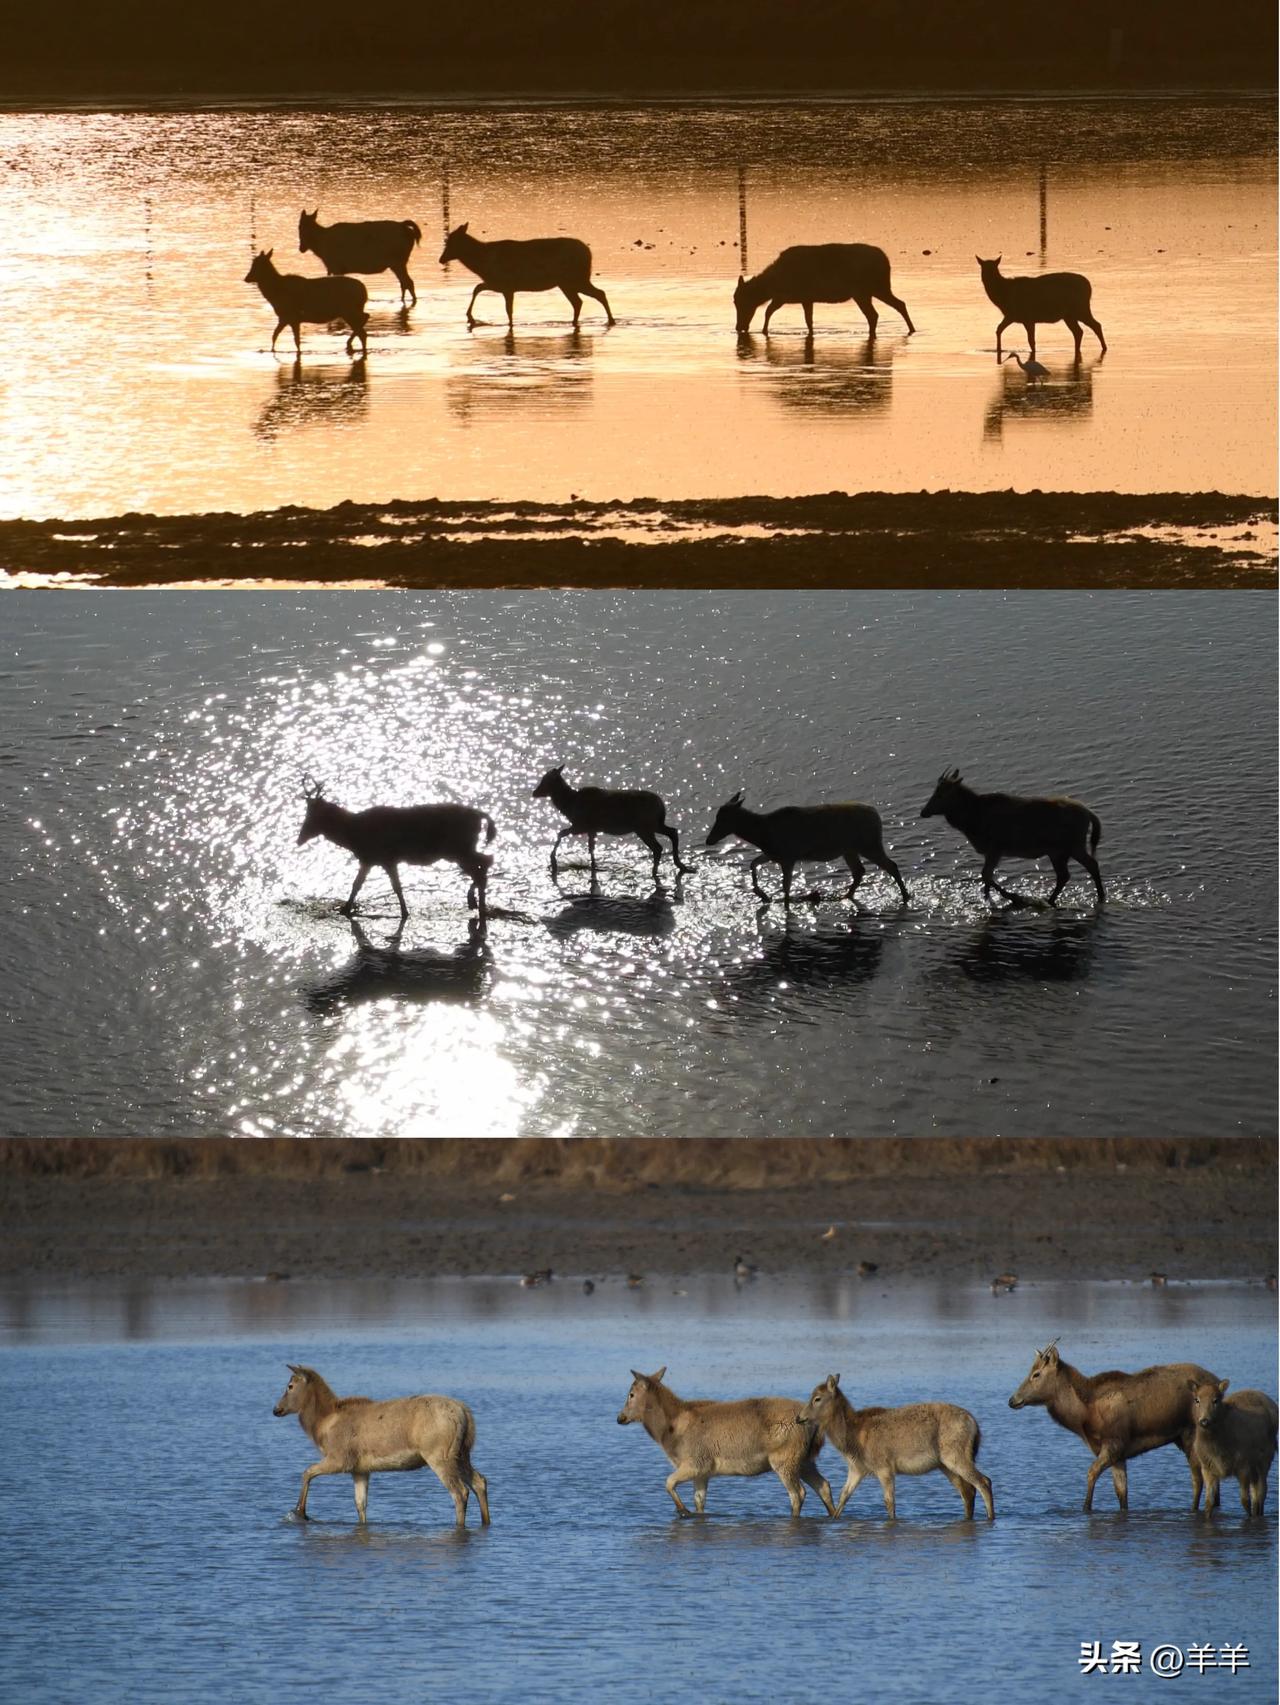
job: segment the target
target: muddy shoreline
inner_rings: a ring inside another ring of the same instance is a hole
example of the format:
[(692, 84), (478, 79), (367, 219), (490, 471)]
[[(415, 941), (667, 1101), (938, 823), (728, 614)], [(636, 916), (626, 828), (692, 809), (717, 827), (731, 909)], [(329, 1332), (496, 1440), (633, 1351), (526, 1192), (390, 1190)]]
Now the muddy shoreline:
[(1263, 1283), (1276, 1272), (1275, 1145), (1248, 1139), (1209, 1141), (915, 1142), (691, 1141), (426, 1143), (9, 1141), (0, 1147), (0, 1278), (26, 1280), (240, 1277), (341, 1278), (507, 1275), (548, 1267), (567, 1277), (727, 1273), (740, 1253), (770, 1274), (837, 1275), (872, 1260), (880, 1281), (949, 1278), (984, 1281), (1005, 1270), (1028, 1282), (1053, 1279), (1188, 1280), (1232, 1279)]
[(364, 583), (406, 588), (967, 588), (1178, 588), (1275, 587), (1275, 500), (1217, 493), (1159, 494), (940, 491), (660, 502), (655, 499), (593, 503), (346, 502), (324, 511), (291, 506), (259, 513), (0, 521), (0, 569), (11, 583), (114, 587), (206, 584), (211, 582)]

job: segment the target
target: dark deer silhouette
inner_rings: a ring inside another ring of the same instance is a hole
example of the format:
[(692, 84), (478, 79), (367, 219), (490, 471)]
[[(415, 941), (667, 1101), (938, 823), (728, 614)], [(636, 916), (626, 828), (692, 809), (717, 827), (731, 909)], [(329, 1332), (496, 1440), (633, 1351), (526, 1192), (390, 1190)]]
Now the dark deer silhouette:
[(350, 330), (345, 349), (350, 355), (358, 338), (362, 355), (367, 355), (367, 290), (358, 280), (342, 277), (316, 278), (278, 272), (272, 261), (273, 249), (257, 254), (243, 282), (255, 284), (277, 314), (277, 323), (270, 343), (273, 353), (280, 333), (287, 325), (293, 330), (296, 354), (300, 357), (300, 324), (343, 322)]
[(1003, 316), (997, 329), (996, 355), (1000, 361), (1002, 333), (1012, 324), (1021, 323), (1026, 331), (1032, 361), (1036, 354), (1035, 326), (1039, 323), (1065, 322), (1073, 337), (1077, 362), (1081, 358), (1082, 325), (1088, 326), (1097, 337), (1104, 354), (1107, 348), (1101, 324), (1093, 317), (1091, 307), (1091, 283), (1084, 275), (1067, 272), (1028, 276), (1006, 277), (1000, 273), (1001, 256), (989, 260), (977, 256), (982, 282), (987, 295)]
[(944, 771), (920, 816), (941, 815), (983, 855), (982, 885), (985, 897), (993, 890), (1015, 903), (1024, 898), (1004, 888), (995, 879), (996, 866), (1007, 856), (1035, 859), (1047, 856), (1051, 860), (1057, 881), (1048, 901), (1053, 904), (1070, 877), (1069, 862), (1075, 858), (1092, 876), (1099, 903), (1106, 899), (1098, 862), (1093, 855), (1101, 835), (1100, 819), (1085, 805), (1068, 797), (1033, 798), (1001, 793), (979, 793), (965, 785), (958, 770)]
[(910, 897), (898, 867), (884, 847), (881, 818), (873, 806), (855, 802), (802, 807), (785, 807), (769, 813), (755, 813), (744, 806), (741, 790), (719, 810), (705, 844), (713, 846), (732, 834), (761, 849), (749, 868), (753, 892), (768, 905), (772, 898), (759, 884), (756, 873), (761, 864), (772, 861), (782, 867), (783, 905), (789, 907), (794, 868), (801, 861), (828, 862), (843, 858), (853, 876), (847, 895), (852, 900), (865, 873), (864, 860), (884, 870), (894, 879), (905, 905)]
[(672, 857), (679, 874), (693, 869), (680, 861), (677, 831), (666, 824), (666, 809), (663, 800), (653, 792), (605, 789), (596, 787), (575, 788), (564, 779), (562, 765), (547, 771), (534, 790), (533, 797), (548, 797), (570, 824), (560, 831), (551, 850), (551, 877), (558, 875), (557, 852), (562, 841), (569, 836), (586, 834), (592, 877), (596, 871), (595, 841), (598, 834), (635, 835), (651, 850), (654, 882), (658, 882), (662, 849), (657, 839), (659, 834), (671, 842)]
[(578, 239), (567, 237), (520, 240), (483, 241), (470, 235), (466, 222), (449, 233), (440, 256), (440, 265), (457, 259), (480, 278), (467, 307), (467, 325), (474, 326), (473, 304), (484, 290), (503, 295), (509, 325), (513, 325), (513, 299), (517, 291), (538, 292), (558, 288), (572, 304), (574, 327), (578, 327), (583, 295), (598, 301), (604, 307), (609, 325), (616, 324), (605, 293), (591, 282), (592, 260), (590, 248)]
[(411, 304), (416, 304), (416, 288), (407, 268), (408, 257), (421, 239), (421, 229), (412, 220), (339, 223), (325, 227), (318, 222), (318, 207), (313, 213), (301, 212), (298, 232), (300, 253), (316, 253), (330, 275), (357, 273), (374, 274), (391, 269), (400, 284), (402, 303), (407, 293)]
[(404, 918), (409, 914), (398, 875), (398, 864), (429, 865), (442, 861), (456, 864), (471, 880), (466, 905), (486, 915), (486, 884), (493, 858), (476, 847), (483, 826), (487, 845), (497, 832), (491, 816), (477, 809), (452, 803), (404, 807), (375, 807), (354, 813), (323, 797), (321, 783), (304, 780), (306, 811), (297, 842), (298, 846), (319, 835), (354, 854), (360, 866), (350, 894), (341, 910), (348, 916), (373, 865), (386, 871)]
[(855, 301), (866, 318), (869, 338), (875, 339), (878, 316), (873, 297), (896, 309), (912, 334), (915, 330), (904, 302), (892, 292), (889, 257), (879, 247), (862, 244), (795, 245), (784, 250), (765, 270), (749, 279), (740, 277), (734, 294), (737, 332), (745, 335), (760, 304), (768, 302), (762, 329), (767, 336), (772, 316), (781, 305), (800, 303), (803, 308), (807, 332), (813, 334), (813, 304)]

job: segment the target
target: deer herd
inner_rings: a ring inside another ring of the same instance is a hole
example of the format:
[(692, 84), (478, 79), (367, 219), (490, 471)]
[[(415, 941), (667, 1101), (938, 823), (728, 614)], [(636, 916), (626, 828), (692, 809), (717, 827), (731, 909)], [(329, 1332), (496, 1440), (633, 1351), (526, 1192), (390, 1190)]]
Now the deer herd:
[[(939, 1472), (953, 1485), (970, 1520), (980, 1495), (988, 1521), (996, 1517), (991, 1479), (977, 1466), (982, 1430), (971, 1412), (950, 1402), (928, 1401), (893, 1407), (854, 1408), (835, 1373), (816, 1385), (806, 1401), (767, 1395), (727, 1401), (683, 1398), (665, 1383), (666, 1366), (649, 1375), (636, 1370), (616, 1423), (641, 1425), (672, 1465), (664, 1485), (680, 1517), (705, 1515), (710, 1480), (776, 1474), (788, 1496), (792, 1517), (799, 1517), (808, 1487), (816, 1493), (830, 1518), (837, 1519), (862, 1480), (872, 1475), (880, 1484), (888, 1520), (896, 1519), (896, 1478)], [(1109, 1469), (1120, 1508), (1128, 1510), (1128, 1460), (1172, 1444), (1187, 1458), (1192, 1483), (1192, 1510), (1217, 1508), (1221, 1481), (1236, 1478), (1245, 1515), (1262, 1515), (1268, 1475), (1277, 1447), (1277, 1403), (1260, 1390), (1229, 1391), (1230, 1382), (1193, 1363), (1160, 1364), (1134, 1373), (1107, 1371), (1088, 1376), (1061, 1358), (1055, 1341), (1037, 1353), (1027, 1377), (1007, 1401), (1012, 1409), (1043, 1405), (1056, 1423), (1081, 1438), (1091, 1453), (1083, 1509), (1091, 1512), (1095, 1482)], [(294, 1515), (306, 1520), (309, 1486), (317, 1476), (350, 1474), (359, 1522), (365, 1523), (370, 1473), (431, 1468), (454, 1500), (457, 1526), (464, 1527), (469, 1495), (475, 1493), (483, 1525), (489, 1523), (488, 1482), (471, 1461), (477, 1427), (470, 1407), (452, 1397), (428, 1394), (381, 1401), (358, 1396), (338, 1397), (314, 1369), (289, 1363), (291, 1378), (272, 1413), (295, 1416), (323, 1456), (305, 1470)], [(843, 1459), (849, 1472), (837, 1502), (817, 1462), (826, 1443)], [(681, 1499), (680, 1486), (693, 1487), (693, 1510)]]
[[(417, 292), (407, 264), (422, 234), (413, 220), (381, 220), (321, 225), (317, 210), (299, 215), (299, 252), (315, 254), (327, 271), (323, 277), (278, 272), (270, 249), (257, 253), (243, 282), (255, 284), (278, 316), (271, 349), (283, 329), (290, 327), (299, 358), (301, 324), (342, 324), (348, 328), (347, 354), (358, 340), (362, 359), (367, 353), (366, 286), (348, 275), (392, 272), (400, 286), (401, 306), (417, 304)], [(809, 337), (814, 336), (813, 305), (853, 301), (865, 317), (868, 340), (875, 340), (878, 321), (877, 300), (896, 310), (911, 336), (916, 330), (904, 301), (893, 293), (889, 259), (881, 248), (859, 242), (789, 246), (757, 276), (739, 278), (732, 297), (737, 335), (748, 336), (755, 313), (764, 306), (763, 334), (779, 308), (800, 305)], [(617, 324), (606, 294), (592, 282), (593, 260), (588, 244), (568, 236), (519, 240), (481, 240), (463, 223), (447, 233), (439, 264), (459, 261), (478, 279), (466, 308), (467, 327), (475, 327), (474, 303), (484, 291), (502, 295), (508, 328), (513, 327), (515, 294), (558, 290), (571, 305), (573, 330), (578, 330), (584, 295), (601, 304), (609, 327)], [(1081, 361), (1082, 327), (1090, 328), (1104, 353), (1107, 347), (1101, 325), (1092, 314), (1090, 281), (1080, 273), (1064, 272), (1021, 277), (1002, 275), (1001, 258), (977, 258), (985, 294), (1002, 315), (996, 334), (997, 363), (1002, 360), (1001, 336), (1012, 324), (1024, 327), (1032, 363), (1023, 370), (1035, 379), (1045, 372), (1036, 361), (1036, 325), (1064, 323), (1073, 337), (1075, 363)]]
[[(479, 849), (482, 828), (486, 846), (498, 833), (487, 812), (456, 803), (349, 810), (324, 796), (322, 783), (304, 777), (305, 813), (297, 844), (322, 837), (352, 853), (359, 870), (343, 910), (349, 917), (370, 870), (377, 865), (388, 875), (403, 919), (409, 914), (399, 877), (399, 865), (455, 864), (469, 879), (467, 906), (485, 917), (492, 855)], [(942, 774), (920, 817), (941, 816), (981, 854), (983, 895), (997, 893), (1013, 904), (1030, 903), (995, 881), (996, 866), (1006, 857), (1050, 860), (1057, 880), (1047, 900), (1052, 906), (1069, 879), (1072, 859), (1089, 873), (1100, 904), (1106, 896), (1095, 854), (1102, 827), (1095, 813), (1074, 799), (979, 792), (967, 786), (955, 768)], [(741, 790), (720, 807), (704, 844), (710, 848), (732, 835), (759, 849), (748, 870), (753, 891), (766, 907), (774, 898), (760, 885), (757, 871), (766, 862), (780, 866), (783, 907), (791, 907), (793, 875), (798, 864), (843, 861), (852, 877), (846, 896), (854, 901), (868, 862), (891, 876), (904, 907), (911, 897), (899, 868), (885, 848), (881, 815), (871, 804), (851, 802), (786, 807), (763, 813), (746, 808)], [(665, 838), (678, 878), (695, 868), (681, 859), (678, 831), (668, 823), (664, 801), (655, 792), (571, 785), (558, 765), (540, 778), (532, 797), (548, 799), (566, 821), (551, 849), (550, 866), (553, 879), (559, 874), (557, 854), (566, 837), (586, 836), (592, 882), (597, 876), (596, 843), (599, 836), (636, 836), (651, 853), (653, 880), (658, 885)]]

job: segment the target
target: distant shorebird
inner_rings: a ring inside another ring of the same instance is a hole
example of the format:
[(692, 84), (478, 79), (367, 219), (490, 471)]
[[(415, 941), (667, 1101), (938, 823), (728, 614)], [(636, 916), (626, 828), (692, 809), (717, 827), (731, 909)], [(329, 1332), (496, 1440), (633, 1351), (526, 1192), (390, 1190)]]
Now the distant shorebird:
[(644, 1277), (642, 1274), (631, 1272), (626, 1277), (626, 1282), (629, 1288), (638, 1288), (644, 1283)]
[(589, 1295), (593, 1294), (595, 1287), (594, 1283), (590, 1278), (583, 1280), (582, 1290), (584, 1295)]
[(1149, 1275), (1149, 1281), (1153, 1286), (1160, 1287), (1167, 1285), (1168, 1281), (1166, 1274), (1156, 1271), (1152, 1271)]
[(858, 1276), (862, 1278), (867, 1278), (873, 1276), (878, 1270), (878, 1263), (863, 1260), (858, 1263), (856, 1270)]
[(1006, 361), (1010, 359), (1015, 360), (1026, 377), (1029, 383), (1035, 384), (1049, 376), (1049, 370), (1035, 359), (1031, 358), (1026, 361), (1014, 350), (1001, 358)]
[(549, 1283), (553, 1276), (553, 1270), (549, 1268), (532, 1271), (523, 1275), (520, 1281), (521, 1287), (532, 1288), (545, 1283)]
[(756, 1265), (748, 1262), (739, 1254), (734, 1261), (733, 1273), (736, 1280), (743, 1281), (751, 1279), (756, 1276), (758, 1269)]
[(831, 1224), (825, 1232), (821, 1234), (821, 1240), (825, 1241), (834, 1239), (837, 1235), (837, 1228), (835, 1224)]
[(996, 1275), (991, 1282), (991, 1290), (993, 1295), (997, 1294), (1002, 1291), (1007, 1292), (1012, 1292), (1016, 1286), (1018, 1281), (1016, 1273), (1006, 1272)]

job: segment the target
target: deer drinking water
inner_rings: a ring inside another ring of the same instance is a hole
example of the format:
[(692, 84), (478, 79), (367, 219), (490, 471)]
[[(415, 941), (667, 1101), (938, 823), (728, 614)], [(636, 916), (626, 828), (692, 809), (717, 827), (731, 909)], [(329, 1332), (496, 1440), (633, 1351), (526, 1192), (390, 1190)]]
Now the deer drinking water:
[(454, 1501), (457, 1527), (464, 1527), (469, 1494), (475, 1492), (484, 1526), (490, 1523), (486, 1478), (472, 1465), (470, 1454), (475, 1442), (475, 1419), (467, 1404), (447, 1396), (430, 1394), (378, 1401), (360, 1396), (338, 1397), (314, 1369), (289, 1363), (291, 1378), (272, 1412), (277, 1417), (294, 1414), (323, 1457), (304, 1470), (295, 1515), (308, 1520), (306, 1507), (311, 1480), (326, 1475), (351, 1474), (359, 1522), (367, 1522), (368, 1483), (371, 1472), (404, 1472), (430, 1466)]
[(300, 253), (314, 252), (332, 275), (356, 273), (373, 274), (391, 269), (400, 285), (402, 303), (407, 293), (411, 304), (416, 304), (416, 288), (407, 268), (408, 257), (421, 239), (420, 227), (412, 220), (339, 223), (326, 227), (318, 222), (318, 208), (311, 213), (301, 211), (298, 232)]
[(398, 875), (398, 864), (429, 865), (439, 862), (453, 862), (471, 879), (466, 905), (486, 915), (486, 886), (492, 857), (476, 847), (483, 826), (487, 845), (494, 839), (497, 829), (488, 813), (461, 804), (434, 804), (411, 807), (375, 807), (354, 813), (323, 797), (321, 783), (304, 781), (306, 811), (297, 842), (299, 846), (319, 835), (352, 853), (360, 864), (349, 898), (341, 909), (348, 916), (373, 865), (384, 869), (399, 902), (402, 921), (409, 913)]
[(564, 779), (563, 766), (557, 766), (544, 774), (534, 791), (533, 798), (548, 797), (569, 823), (557, 836), (550, 857), (552, 879), (558, 875), (557, 850), (566, 837), (586, 834), (592, 878), (597, 872), (595, 845), (597, 835), (636, 835), (652, 853), (654, 884), (658, 883), (662, 849), (656, 837), (660, 835), (670, 841), (672, 857), (679, 875), (694, 868), (681, 862), (677, 830), (667, 825), (665, 803), (656, 793), (640, 790), (617, 790), (594, 787), (575, 788)]
[(854, 1490), (869, 1473), (880, 1481), (889, 1520), (896, 1519), (895, 1474), (915, 1476), (935, 1471), (942, 1472), (962, 1497), (966, 1519), (972, 1519), (976, 1492), (982, 1496), (989, 1521), (995, 1519), (991, 1482), (975, 1464), (982, 1436), (978, 1422), (967, 1410), (948, 1403), (924, 1402), (894, 1408), (872, 1407), (856, 1411), (840, 1389), (840, 1375), (834, 1373), (816, 1387), (797, 1418), (801, 1424), (816, 1423), (824, 1437), (844, 1458), (850, 1472), (833, 1514), (839, 1517)]
[(1091, 307), (1091, 282), (1084, 275), (1068, 272), (1006, 277), (1000, 273), (1001, 256), (989, 260), (977, 256), (982, 282), (987, 295), (1003, 316), (996, 332), (996, 355), (1000, 362), (1002, 333), (1012, 324), (1021, 323), (1026, 331), (1032, 361), (1036, 355), (1035, 326), (1040, 323), (1065, 322), (1074, 339), (1076, 362), (1081, 358), (1082, 324), (1094, 331), (1104, 354), (1107, 348), (1101, 324), (1093, 317)]
[(756, 873), (759, 866), (770, 861), (782, 866), (783, 906), (789, 906), (794, 867), (802, 861), (829, 862), (843, 858), (853, 878), (847, 894), (852, 900), (865, 873), (864, 860), (887, 872), (897, 884), (904, 905), (911, 899), (898, 867), (885, 849), (880, 814), (870, 805), (855, 802), (804, 807), (785, 807), (769, 813), (755, 813), (744, 806), (741, 790), (718, 811), (705, 845), (713, 846), (732, 834), (761, 849), (749, 868), (753, 891), (767, 905), (773, 898), (760, 886)]
[[(1218, 1507), (1220, 1481), (1235, 1477), (1238, 1481), (1241, 1503), (1246, 1515), (1263, 1514), (1268, 1474), (1277, 1449), (1278, 1404), (1260, 1390), (1246, 1389), (1227, 1395), (1230, 1381), (1198, 1382), (1193, 1378), (1188, 1382), (1192, 1397), (1191, 1412), (1194, 1427), (1191, 1460), (1199, 1466), (1202, 1475), (1206, 1512)], [(1198, 1488), (1192, 1508), (1199, 1504)]]
[(1000, 793), (979, 793), (965, 785), (958, 769), (942, 773), (931, 797), (921, 811), (922, 818), (940, 814), (983, 855), (982, 886), (986, 898), (993, 890), (1014, 903), (1023, 899), (1005, 888), (994, 878), (999, 861), (1010, 856), (1033, 859), (1049, 856), (1057, 881), (1048, 899), (1052, 906), (1070, 878), (1070, 860), (1080, 863), (1092, 877), (1100, 904), (1106, 897), (1095, 853), (1101, 834), (1100, 820), (1086, 805), (1067, 797), (1034, 798)]
[(342, 277), (319, 278), (280, 273), (273, 264), (273, 249), (258, 253), (243, 281), (255, 284), (277, 314), (277, 322), (270, 344), (273, 353), (280, 333), (287, 325), (293, 330), (296, 354), (300, 357), (300, 328), (302, 324), (342, 322), (350, 328), (345, 350), (350, 354), (358, 338), (363, 356), (367, 356), (367, 290), (358, 280)]
[(771, 318), (779, 307), (797, 302), (802, 306), (808, 335), (813, 336), (813, 304), (855, 301), (867, 320), (868, 339), (875, 339), (878, 316), (873, 297), (896, 309), (912, 334), (915, 330), (904, 302), (892, 292), (889, 259), (881, 248), (864, 244), (794, 245), (784, 250), (765, 270), (749, 279), (740, 276), (734, 294), (737, 332), (742, 335), (749, 333), (752, 319), (761, 304), (768, 302), (762, 329), (768, 335)]
[(1195, 1364), (1159, 1364), (1134, 1373), (1107, 1371), (1089, 1376), (1062, 1360), (1054, 1342), (1036, 1354), (1028, 1376), (1008, 1400), (1010, 1409), (1044, 1405), (1055, 1422), (1083, 1439), (1095, 1457), (1088, 1470), (1083, 1510), (1091, 1511), (1095, 1484), (1103, 1469), (1110, 1469), (1120, 1509), (1128, 1510), (1128, 1481), (1125, 1463), (1131, 1458), (1173, 1443), (1189, 1458), (1195, 1503), (1199, 1498), (1202, 1474), (1193, 1451), (1192, 1386), (1214, 1381), (1217, 1377)]
[(576, 238), (562, 237), (522, 240), (483, 241), (470, 235), (467, 222), (448, 233), (439, 264), (458, 260), (481, 279), (473, 291), (466, 311), (469, 328), (477, 323), (472, 312), (478, 295), (487, 290), (503, 295), (509, 327), (512, 323), (515, 292), (559, 289), (573, 307), (573, 328), (578, 328), (583, 295), (598, 301), (604, 308), (609, 326), (616, 324), (605, 293), (591, 282), (592, 258), (590, 247)]
[[(683, 1400), (664, 1384), (665, 1366), (649, 1376), (632, 1369), (633, 1381), (617, 1421), (619, 1425), (640, 1422), (674, 1466), (665, 1484), (680, 1516), (704, 1515), (709, 1479), (724, 1476), (757, 1477), (772, 1468), (787, 1491), (793, 1517), (800, 1515), (806, 1483), (816, 1491), (830, 1515), (835, 1513), (828, 1484), (815, 1463), (822, 1441), (818, 1426), (795, 1423), (800, 1406), (794, 1399), (763, 1397), (733, 1401)], [(683, 1481), (694, 1485), (694, 1513), (682, 1502), (678, 1488)]]

